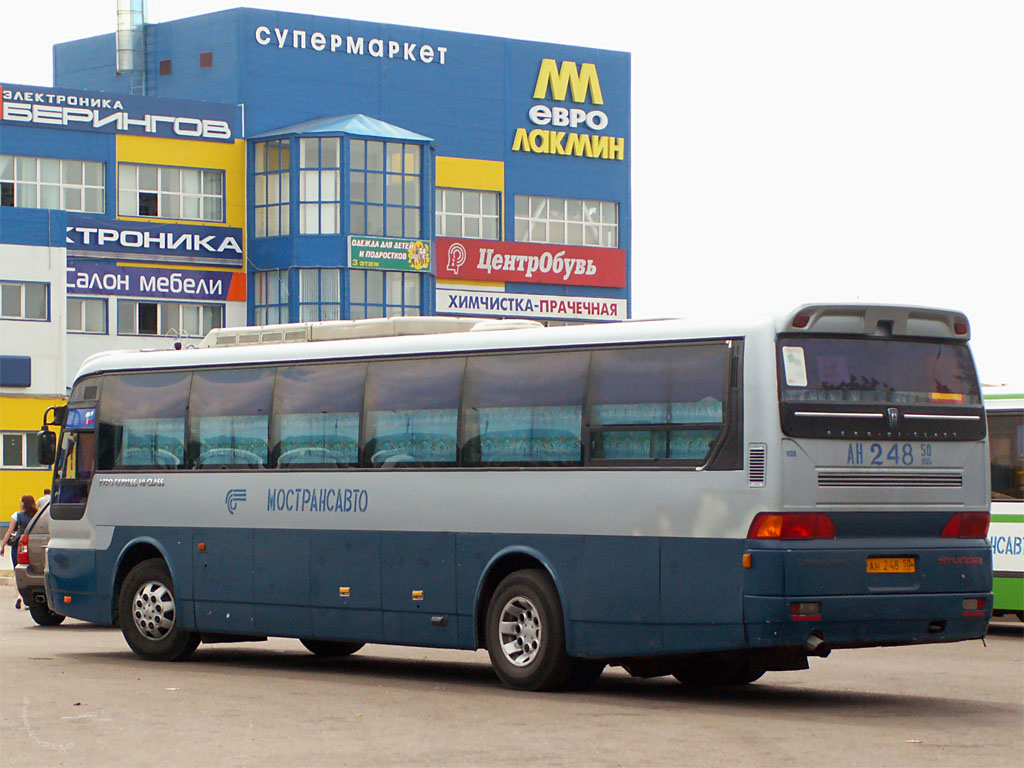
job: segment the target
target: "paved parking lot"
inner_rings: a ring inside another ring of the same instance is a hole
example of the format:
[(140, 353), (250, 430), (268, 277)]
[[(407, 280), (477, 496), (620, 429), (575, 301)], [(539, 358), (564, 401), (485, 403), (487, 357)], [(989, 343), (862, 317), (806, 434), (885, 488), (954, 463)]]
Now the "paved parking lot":
[(14, 587), (0, 585), (0, 763), (4, 766), (105, 766), (129, 764), (168, 766), (402, 766), (406, 765), (469, 766), (883, 766), (1020, 766), (1024, 755), (1024, 663), (1024, 625), (1014, 619), (997, 623), (987, 640), (952, 645), (836, 652), (804, 672), (771, 673), (747, 688), (694, 694), (668, 678), (636, 681), (617, 669), (607, 670), (596, 688), (585, 693), (529, 694), (502, 689), (490, 671), (486, 653), (368, 646), (348, 660), (317, 660), (293, 640), (201, 647), (188, 663), (142, 663), (131, 654), (118, 631), (69, 620), (57, 628), (36, 628), (27, 612), (13, 610)]

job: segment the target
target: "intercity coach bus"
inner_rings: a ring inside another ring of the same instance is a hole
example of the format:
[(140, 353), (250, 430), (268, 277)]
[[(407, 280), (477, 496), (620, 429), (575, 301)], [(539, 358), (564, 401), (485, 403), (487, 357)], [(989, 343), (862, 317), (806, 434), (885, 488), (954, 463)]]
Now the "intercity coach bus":
[[(61, 426), (46, 582), (51, 608), (70, 617), (120, 626), (131, 649), (145, 660), (180, 660), (204, 642), (293, 637), (318, 656), (345, 656), (371, 643), (487, 650), (497, 676), (509, 687), (533, 690), (585, 686), (610, 663), (638, 676), (673, 675), (688, 685), (746, 684), (770, 670), (803, 669), (832, 649), (955, 641), (984, 637), (992, 607), (986, 421), (963, 313), (928, 308), (856, 305), (807, 305), (784, 316), (722, 321), (665, 320), (550, 328), (446, 318), (398, 318), (215, 331), (198, 349), (106, 353), (88, 359), (77, 376), (68, 405), (46, 421)], [(56, 435), (43, 429), (42, 449), (55, 450)]]

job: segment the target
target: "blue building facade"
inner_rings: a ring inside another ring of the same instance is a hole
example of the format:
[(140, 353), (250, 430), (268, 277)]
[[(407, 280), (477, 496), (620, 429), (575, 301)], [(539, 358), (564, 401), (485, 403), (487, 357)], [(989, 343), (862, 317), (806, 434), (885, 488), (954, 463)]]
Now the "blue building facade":
[[(246, 213), (249, 322), (256, 324), (433, 313), (530, 318), (553, 322), (626, 319), (630, 310), (630, 58), (626, 53), (279, 12), (237, 9), (144, 27), (146, 96), (242, 105), (246, 147)], [(132, 79), (116, 74), (113, 34), (57, 45), (54, 53), (55, 87), (130, 94)]]

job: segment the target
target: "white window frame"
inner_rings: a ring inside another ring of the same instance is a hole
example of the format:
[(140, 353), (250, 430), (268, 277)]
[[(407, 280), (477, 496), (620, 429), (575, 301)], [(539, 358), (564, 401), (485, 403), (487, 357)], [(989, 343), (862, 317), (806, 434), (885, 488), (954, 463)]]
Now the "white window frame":
[[(101, 214), (105, 212), (105, 162), (95, 161), (9, 155), (2, 154), (0, 160), (0, 196), (5, 192), (9, 193), (14, 207), (33, 208), (45, 208), (77, 212)], [(44, 192), (56, 191), (58, 205), (46, 206), (39, 204)], [(81, 181), (68, 180), (68, 176), (75, 176), (76, 166), (80, 166)], [(44, 172), (51, 174), (56, 163), (56, 178), (43, 179)], [(99, 183), (87, 183), (86, 179), (98, 177)], [(79, 203), (72, 203), (76, 195)], [(86, 204), (91, 197), (93, 205)]]
[[(42, 282), (1, 280), (0, 285), (0, 319), (7, 320), (15, 320), (33, 322), (49, 322), (50, 316), (50, 284)], [(42, 286), (44, 291), (44, 317), (26, 316), (26, 288), (29, 285)], [(10, 286), (17, 286), (20, 290), (20, 296), (19, 300), (20, 308), (19, 314), (8, 314), (4, 312), (2, 297)]]
[[(130, 163), (118, 163), (118, 216), (124, 216), (218, 223), (225, 222), (225, 171), (218, 169), (154, 165)], [(140, 213), (141, 194), (155, 195), (156, 213)], [(140, 174), (152, 170), (156, 173), (156, 182), (140, 181)], [(190, 190), (183, 189), (187, 180), (196, 174), (196, 189)], [(213, 211), (207, 212), (208, 203), (213, 207)], [(194, 213), (185, 209), (194, 205)]]
[[(67, 332), (93, 335), (107, 335), (109, 326), (109, 309), (107, 299), (87, 296), (67, 295)], [(88, 317), (86, 310), (87, 305), (102, 306), (103, 329), (90, 329), (86, 327), (86, 321)], [(77, 315), (77, 328), (72, 328), (72, 318)], [(78, 306), (73, 308), (73, 302), (77, 302)]]
[[(0, 468), (7, 470), (8, 469), (47, 470), (48, 466), (35, 463), (30, 463), (28, 454), (29, 446), (28, 436), (36, 434), (34, 432), (17, 430), (6, 430), (0, 433)], [(6, 461), (4, 441), (11, 435), (21, 437), (21, 459), (19, 464), (7, 464)]]
[(500, 218), (500, 192), (490, 191), (438, 187), (435, 194), (436, 237), (469, 238), (499, 240), (501, 235)]
[(618, 248), (619, 239), (619, 204), (615, 202), (526, 195), (516, 195), (514, 200), (515, 218), (515, 241), (598, 247)]
[[(200, 303), (158, 299), (127, 298), (117, 300), (117, 336), (145, 336), (152, 337), (163, 336), (172, 337), (174, 332), (181, 338), (204, 338), (211, 329), (224, 327), (226, 306), (220, 303)], [(157, 329), (155, 333), (144, 333), (139, 330), (139, 304), (155, 304), (157, 309)], [(133, 331), (123, 331), (121, 327), (122, 309), (134, 304), (132, 311)], [(182, 316), (185, 311), (198, 311), (197, 331), (183, 327), (185, 323)], [(220, 325), (204, 322), (204, 313), (205, 309), (219, 309)], [(172, 307), (176, 309), (177, 317), (166, 318), (165, 313)], [(166, 329), (161, 333), (161, 327)]]

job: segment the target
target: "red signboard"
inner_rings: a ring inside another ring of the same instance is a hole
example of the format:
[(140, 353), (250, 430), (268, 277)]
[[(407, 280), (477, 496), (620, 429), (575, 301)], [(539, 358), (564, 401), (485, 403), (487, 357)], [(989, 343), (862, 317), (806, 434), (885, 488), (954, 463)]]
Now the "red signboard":
[(626, 264), (625, 251), (620, 249), (437, 237), (437, 279), (546, 284), (622, 288), (626, 285)]

